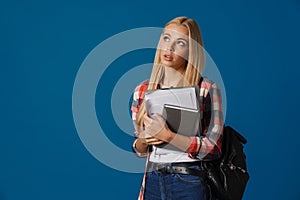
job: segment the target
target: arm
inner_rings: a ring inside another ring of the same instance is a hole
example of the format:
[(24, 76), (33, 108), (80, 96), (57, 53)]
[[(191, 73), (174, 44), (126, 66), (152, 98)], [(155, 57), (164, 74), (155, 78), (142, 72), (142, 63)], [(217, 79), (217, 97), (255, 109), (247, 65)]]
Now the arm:
[[(223, 133), (223, 128), (224, 122), (222, 108), (222, 102), (221, 93), (219, 87), (214, 83), (205, 89), (204, 88), (203, 101), (203, 119), (202, 123), (203, 131), (201, 137), (193, 137), (189, 153), (191, 158), (197, 158), (205, 160), (211, 160), (219, 157), (221, 153), (221, 145)], [(209, 90), (205, 96), (205, 90)]]
[(133, 151), (135, 152), (138, 157), (145, 157), (148, 150), (148, 144), (146, 144), (143, 140), (139, 138), (138, 126), (136, 122), (136, 118), (139, 111), (140, 106), (143, 100), (144, 92), (146, 91), (147, 85), (145, 84), (141, 84), (135, 88), (133, 95), (133, 99), (131, 107), (133, 124), (135, 129), (135, 139), (132, 146)]
[[(147, 81), (136, 87), (133, 96), (133, 101), (131, 107), (132, 115), (132, 119), (134, 124), (135, 132), (135, 140), (133, 143), (132, 148), (138, 157), (142, 157), (146, 156), (148, 151), (149, 145), (154, 145), (163, 143), (164, 142), (160, 140), (147, 134), (146, 133), (145, 131), (139, 132), (139, 128), (136, 122), (136, 119), (141, 105), (143, 101), (144, 95), (148, 85), (148, 81)], [(149, 126), (149, 125), (148, 121), (144, 121), (144, 126)]]

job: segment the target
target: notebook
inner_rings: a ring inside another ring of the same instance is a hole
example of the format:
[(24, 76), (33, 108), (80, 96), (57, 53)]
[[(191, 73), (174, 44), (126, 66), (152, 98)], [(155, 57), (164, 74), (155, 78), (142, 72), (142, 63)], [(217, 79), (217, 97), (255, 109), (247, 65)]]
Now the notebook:
[[(195, 136), (199, 133), (201, 126), (200, 113), (200, 109), (193, 109), (177, 106), (166, 104), (164, 106), (163, 115), (162, 115), (166, 122), (170, 130), (178, 134), (179, 134), (187, 136)], [(162, 143), (164, 144), (157, 145), (155, 146), (162, 148), (173, 150), (179, 150), (178, 148), (172, 145), (167, 143)]]

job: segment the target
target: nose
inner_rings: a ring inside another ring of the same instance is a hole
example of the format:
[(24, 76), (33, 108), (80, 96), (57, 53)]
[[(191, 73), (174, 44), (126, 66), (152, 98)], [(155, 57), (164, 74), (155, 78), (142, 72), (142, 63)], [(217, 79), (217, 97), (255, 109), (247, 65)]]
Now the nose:
[(167, 51), (174, 52), (174, 49), (172, 48), (167, 48)]
[(167, 47), (167, 50), (171, 52), (175, 52), (174, 43), (175, 42), (171, 42)]

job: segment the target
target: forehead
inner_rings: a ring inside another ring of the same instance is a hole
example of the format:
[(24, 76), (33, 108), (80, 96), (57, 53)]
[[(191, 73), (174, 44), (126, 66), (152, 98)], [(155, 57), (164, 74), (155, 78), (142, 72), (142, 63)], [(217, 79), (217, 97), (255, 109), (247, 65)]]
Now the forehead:
[(188, 31), (188, 30), (185, 26), (181, 25), (174, 24), (171, 24), (167, 25), (164, 29), (164, 35), (165, 33), (169, 34), (174, 37), (181, 38), (187, 38), (189, 34)]

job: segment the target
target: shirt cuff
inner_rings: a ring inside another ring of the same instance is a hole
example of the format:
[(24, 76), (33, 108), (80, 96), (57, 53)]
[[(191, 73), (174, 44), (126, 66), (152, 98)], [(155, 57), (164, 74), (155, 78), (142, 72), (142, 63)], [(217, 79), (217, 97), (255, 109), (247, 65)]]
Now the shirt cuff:
[(133, 141), (132, 149), (137, 156), (140, 157), (146, 157), (147, 155), (147, 153), (141, 153), (137, 150), (136, 146), (137, 140), (136, 138), (134, 142)]
[(188, 154), (190, 158), (196, 158), (198, 154), (201, 147), (201, 138), (199, 137), (191, 137), (191, 143), (190, 145)]

